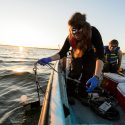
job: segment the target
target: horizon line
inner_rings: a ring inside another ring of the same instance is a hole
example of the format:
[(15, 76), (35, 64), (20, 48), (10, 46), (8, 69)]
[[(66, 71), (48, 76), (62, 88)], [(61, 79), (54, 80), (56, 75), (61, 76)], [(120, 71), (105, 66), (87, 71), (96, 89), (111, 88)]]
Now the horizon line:
[(17, 45), (4, 44), (0, 44), (0, 46), (7, 46), (20, 47), (32, 48), (45, 49), (58, 50), (60, 49), (57, 48), (53, 48), (41, 47), (33, 46), (29, 46)]

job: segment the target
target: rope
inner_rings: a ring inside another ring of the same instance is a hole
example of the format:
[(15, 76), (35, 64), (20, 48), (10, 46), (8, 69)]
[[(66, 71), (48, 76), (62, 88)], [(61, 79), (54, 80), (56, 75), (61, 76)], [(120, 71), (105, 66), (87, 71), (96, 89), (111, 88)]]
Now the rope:
[[(46, 64), (48, 67), (56, 72), (61, 74), (61, 75), (65, 76), (66, 75), (64, 75), (60, 72), (59, 72), (52, 67), (51, 64)], [(81, 83), (79, 80), (71, 78), (71, 77), (66, 76), (66, 79), (68, 79), (76, 82), (77, 83)]]
[(39, 88), (44, 96), (45, 94), (45, 92), (41, 87), (38, 81), (37, 71), (38, 67), (37, 69), (37, 63), (34, 63), (34, 68), (33, 69), (35, 76), (35, 81), (37, 88), (38, 99), (40, 102), (40, 97)]

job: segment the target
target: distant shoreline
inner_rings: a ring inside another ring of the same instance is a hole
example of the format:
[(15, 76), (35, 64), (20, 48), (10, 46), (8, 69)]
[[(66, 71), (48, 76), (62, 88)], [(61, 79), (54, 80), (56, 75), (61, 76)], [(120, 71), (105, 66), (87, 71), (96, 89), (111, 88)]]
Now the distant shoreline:
[(34, 47), (21, 46), (13, 45), (4, 45), (0, 44), (0, 46), (7, 46), (18, 47), (31, 48), (35, 48), (42, 49), (55, 50), (59, 50), (59, 49), (47, 48)]

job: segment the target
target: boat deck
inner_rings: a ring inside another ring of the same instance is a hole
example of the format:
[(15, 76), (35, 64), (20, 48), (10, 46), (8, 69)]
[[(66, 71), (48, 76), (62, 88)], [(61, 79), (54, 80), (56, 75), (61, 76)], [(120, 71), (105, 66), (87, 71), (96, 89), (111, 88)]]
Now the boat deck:
[[(116, 105), (116, 109), (119, 111), (120, 115), (120, 119), (118, 120), (110, 120), (103, 118), (94, 112), (89, 106), (83, 105), (80, 101), (75, 98), (74, 97), (75, 101), (75, 105), (69, 105), (71, 125), (80, 125), (78, 124), (87, 125), (91, 125), (89, 124), (94, 125), (125, 125), (125, 111), (118, 105)], [(62, 99), (64, 99), (64, 95), (63, 94)], [(60, 84), (61, 85), (63, 85), (59, 88), (63, 88), (62, 86), (64, 85)], [(65, 83), (63, 82), (62, 82), (63, 84)], [(60, 81), (61, 83), (61, 80)]]
[(103, 118), (99, 116), (94, 112), (92, 110), (89, 106), (86, 106), (82, 104), (76, 99), (75, 100), (75, 105), (69, 106), (70, 107), (71, 121), (72, 124), (81, 124), (86, 125), (90, 124), (97, 125), (95, 124), (108, 125), (125, 125), (125, 112), (121, 109), (122, 108), (118, 106), (116, 107), (120, 113), (120, 119), (118, 120), (108, 120)]

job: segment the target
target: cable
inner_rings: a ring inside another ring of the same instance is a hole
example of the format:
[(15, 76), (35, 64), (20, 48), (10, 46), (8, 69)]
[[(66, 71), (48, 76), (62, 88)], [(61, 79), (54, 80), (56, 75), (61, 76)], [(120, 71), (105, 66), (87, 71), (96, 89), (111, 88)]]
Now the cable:
[(41, 87), (38, 81), (37, 72), (38, 67), (37, 69), (37, 63), (34, 63), (34, 68), (33, 69), (35, 76), (35, 81), (37, 88), (38, 99), (40, 103), (40, 99), (39, 88), (44, 96), (45, 94), (45, 92)]
[[(59, 72), (52, 67), (51, 64), (47, 64), (48, 67), (56, 72), (61, 74), (61, 75), (65, 76), (66, 75), (64, 75), (60, 72)], [(66, 76), (66, 79), (68, 79), (76, 82), (77, 83), (81, 83), (79, 80), (71, 78), (71, 77)]]

